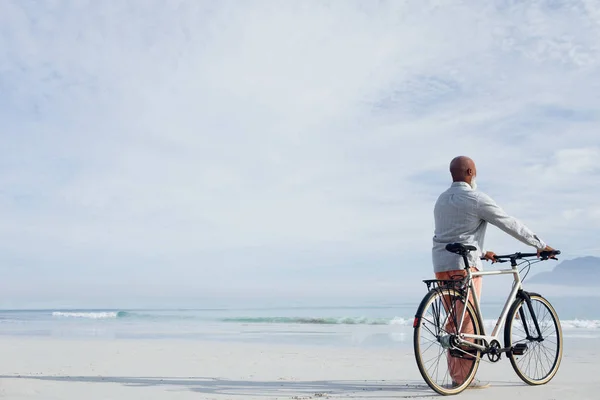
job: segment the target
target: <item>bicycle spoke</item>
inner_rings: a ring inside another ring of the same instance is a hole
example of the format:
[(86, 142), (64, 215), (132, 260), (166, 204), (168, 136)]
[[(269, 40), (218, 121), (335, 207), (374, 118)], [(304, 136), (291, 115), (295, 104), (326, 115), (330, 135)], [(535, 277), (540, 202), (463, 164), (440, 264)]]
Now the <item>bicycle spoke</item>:
[[(428, 326), (423, 323), (423, 319), (421, 322), (422, 327), (423, 327), (428, 331), (435, 337), (437, 337), (437, 336), (434, 332), (430, 330)], [(425, 320), (425, 322), (429, 322), (432, 325), (434, 325), (431, 321)]]
[(425, 352), (431, 348), (433, 346), (441, 344), (436, 340), (425, 339), (426, 341), (432, 343), (423, 351)]

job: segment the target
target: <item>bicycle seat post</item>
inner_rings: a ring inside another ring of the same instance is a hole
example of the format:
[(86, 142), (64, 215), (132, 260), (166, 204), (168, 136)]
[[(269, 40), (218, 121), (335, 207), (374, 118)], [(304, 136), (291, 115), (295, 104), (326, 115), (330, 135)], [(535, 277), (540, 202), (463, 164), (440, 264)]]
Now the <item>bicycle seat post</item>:
[(462, 254), (463, 261), (465, 266), (465, 271), (469, 271), (470, 267), (467, 256), (468, 252), (468, 250)]

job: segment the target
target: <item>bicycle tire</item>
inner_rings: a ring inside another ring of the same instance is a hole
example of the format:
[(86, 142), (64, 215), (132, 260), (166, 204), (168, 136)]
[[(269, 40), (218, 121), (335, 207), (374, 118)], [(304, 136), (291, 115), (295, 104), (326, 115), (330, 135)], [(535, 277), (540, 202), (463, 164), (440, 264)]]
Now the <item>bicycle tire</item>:
[[(422, 331), (428, 332), (436, 336), (436, 341), (440, 348), (437, 350), (440, 360), (444, 353), (446, 356), (446, 364), (450, 369), (450, 362), (450, 350), (445, 351), (440, 341), (440, 333), (445, 330), (435, 325), (440, 325), (439, 317), (436, 317), (435, 303), (439, 310), (439, 304), (444, 304), (444, 296), (448, 296), (452, 301), (459, 300), (464, 304), (464, 297), (460, 291), (453, 289), (433, 289), (424, 297), (415, 316), (413, 341), (415, 358), (420, 372), (423, 378), (431, 389), (442, 395), (455, 395), (465, 390), (472, 381), (475, 376), (479, 365), (481, 352), (477, 350), (472, 353), (471, 359), (472, 363), (470, 367), (467, 366), (466, 377), (462, 384), (453, 386), (452, 381), (443, 380), (439, 382), (439, 365), (435, 368), (436, 376), (434, 377), (432, 372), (426, 365), (428, 361), (423, 355), (426, 350), (420, 340)], [(482, 326), (480, 318), (470, 301), (467, 305), (467, 312), (473, 322), (473, 334), (481, 334), (482, 330)], [(435, 341), (430, 340), (429, 348), (436, 345)], [(433, 311), (430, 316), (427, 311), (433, 306)], [(435, 333), (428, 327), (433, 326)], [(451, 375), (447, 372), (445, 376)], [(445, 335), (449, 334), (446, 330)]]
[[(532, 340), (526, 336), (528, 330), (533, 336), (538, 334), (525, 299), (520, 297), (514, 302), (507, 316), (507, 322), (504, 333), (505, 347), (512, 349), (521, 342), (527, 346), (524, 354), (515, 354), (514, 350), (507, 353), (513, 368), (518, 376), (526, 383), (530, 385), (539, 385), (546, 384), (556, 375), (562, 359), (563, 347), (562, 331), (558, 315), (548, 300), (536, 293), (529, 294), (534, 312), (538, 321), (538, 325), (542, 334), (543, 341)], [(515, 339), (522, 332), (526, 338), (516, 341)], [(542, 346), (543, 342), (555, 346), (548, 349)], [(545, 365), (549, 367), (547, 371), (538, 370)], [(532, 366), (536, 368), (535, 374), (530, 370)]]

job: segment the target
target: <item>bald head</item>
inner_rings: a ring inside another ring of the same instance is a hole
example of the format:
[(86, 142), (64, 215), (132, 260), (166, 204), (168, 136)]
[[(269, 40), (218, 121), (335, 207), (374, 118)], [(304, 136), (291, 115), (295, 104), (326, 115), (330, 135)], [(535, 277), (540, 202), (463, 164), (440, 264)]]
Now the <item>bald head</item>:
[(464, 156), (460, 156), (453, 159), (450, 164), (450, 172), (452, 176), (454, 182), (458, 182), (462, 181), (471, 184), (472, 177), (476, 176), (476, 167), (474, 161), (468, 157)]

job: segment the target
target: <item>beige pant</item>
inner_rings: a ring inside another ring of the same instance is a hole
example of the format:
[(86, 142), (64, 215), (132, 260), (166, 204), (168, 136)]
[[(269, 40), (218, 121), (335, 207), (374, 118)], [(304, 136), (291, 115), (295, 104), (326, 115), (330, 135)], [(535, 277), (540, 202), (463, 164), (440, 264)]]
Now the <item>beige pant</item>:
[[(448, 354), (448, 365), (451, 378), (458, 384), (462, 384), (465, 380), (475, 359), (461, 358), (454, 357)], [(466, 274), (466, 270), (455, 270), (435, 273), (436, 279), (445, 280), (458, 280), (464, 278)], [(458, 323), (463, 311), (463, 305), (457, 304), (455, 309), (456, 317), (451, 314), (445, 329), (449, 332), (455, 332), (456, 328), (453, 320), (456, 319)], [(466, 313), (462, 328), (461, 333), (467, 333), (474, 334), (473, 322), (468, 313)], [(473, 286), (479, 299), (481, 296), (482, 277), (475, 277), (473, 280)], [(473, 306), (473, 296), (469, 295), (469, 301)], [(478, 269), (472, 266), (471, 271), (478, 271)], [(451, 303), (445, 299), (444, 303), (448, 305)]]

